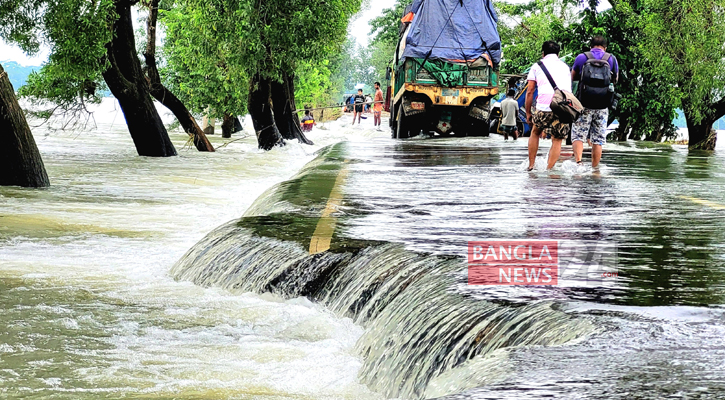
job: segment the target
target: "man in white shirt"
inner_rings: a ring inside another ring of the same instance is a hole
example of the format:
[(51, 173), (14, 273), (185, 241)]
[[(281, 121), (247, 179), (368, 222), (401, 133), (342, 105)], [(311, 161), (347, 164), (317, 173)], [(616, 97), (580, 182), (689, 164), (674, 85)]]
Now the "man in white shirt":
[[(570, 131), (571, 125), (562, 123), (552, 112), (550, 106), (554, 93), (554, 88), (550, 83), (541, 67), (537, 63), (532, 66), (527, 78), (528, 85), (525, 104), (528, 125), (532, 126), (532, 130), (528, 145), (529, 164), (528, 171), (533, 170), (539, 145), (539, 139), (551, 136), (552, 140), (552, 146), (549, 153), (547, 169), (551, 169), (559, 158), (562, 140), (566, 138)], [(560, 46), (552, 41), (546, 41), (542, 46), (542, 62), (555, 82), (558, 88), (563, 91), (572, 92), (572, 81), (569, 67), (558, 58)], [(536, 105), (536, 112), (532, 115), (533, 96), (535, 89), (539, 89)]]
[(516, 140), (518, 136), (517, 125), (517, 119), (519, 104), (515, 99), (516, 89), (510, 88), (507, 93), (507, 97), (501, 103), (501, 110), (502, 114), (501, 123), (501, 130), (504, 134), (504, 139), (507, 140), (509, 134), (513, 136), (513, 140)]

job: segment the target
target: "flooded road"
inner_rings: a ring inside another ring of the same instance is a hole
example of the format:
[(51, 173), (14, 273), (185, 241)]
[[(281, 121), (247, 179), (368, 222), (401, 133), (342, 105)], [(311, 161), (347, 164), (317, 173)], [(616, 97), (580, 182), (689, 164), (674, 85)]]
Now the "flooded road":
[[(47, 191), (0, 187), (0, 395), (11, 398), (381, 399), (386, 398), (661, 398), (665, 397), (716, 398), (725, 395), (725, 169), (724, 137), (715, 155), (689, 153), (682, 147), (644, 144), (606, 145), (602, 171), (594, 172), (565, 160), (554, 172), (523, 173), (526, 141), (504, 142), (501, 137), (392, 140), (386, 134), (342, 124), (311, 133), (314, 148), (293, 143), (267, 154), (257, 151), (252, 138), (233, 143), (213, 154), (182, 151), (173, 159), (138, 158), (123, 127), (103, 126), (91, 133), (35, 134), (53, 185)], [(612, 285), (590, 287), (486, 287), (466, 285), (466, 242), (491, 238), (601, 241), (616, 244), (619, 276)], [(176, 134), (175, 143), (180, 149), (186, 137)]]

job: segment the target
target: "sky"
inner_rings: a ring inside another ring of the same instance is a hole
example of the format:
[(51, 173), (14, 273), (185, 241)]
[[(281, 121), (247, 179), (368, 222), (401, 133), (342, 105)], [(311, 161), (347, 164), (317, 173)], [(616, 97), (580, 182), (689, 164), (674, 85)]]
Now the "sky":
[(0, 39), (0, 61), (14, 61), (24, 66), (39, 66), (47, 59), (48, 55), (47, 51), (42, 52), (33, 57), (28, 57), (19, 47), (12, 45), (8, 45)]
[(354, 37), (357, 43), (362, 46), (366, 46), (368, 44), (370, 31), (369, 22), (374, 18), (381, 15), (383, 9), (392, 8), (395, 2), (394, 0), (364, 0), (363, 9), (355, 20), (351, 22), (348, 28), (349, 34)]

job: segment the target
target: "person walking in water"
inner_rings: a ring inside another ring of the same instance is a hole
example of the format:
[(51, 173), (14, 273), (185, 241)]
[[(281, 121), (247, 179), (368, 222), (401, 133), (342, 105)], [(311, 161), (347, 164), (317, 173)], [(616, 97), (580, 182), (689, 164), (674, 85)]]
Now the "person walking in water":
[(504, 135), (504, 139), (508, 141), (508, 136), (511, 135), (515, 141), (518, 136), (517, 123), (518, 107), (518, 103), (514, 98), (516, 89), (510, 88), (507, 93), (507, 97), (501, 102), (501, 110), (502, 114), (501, 125), (501, 129)]
[(576, 163), (581, 164), (583, 149), (583, 142), (589, 138), (592, 149), (592, 168), (598, 167), (602, 153), (602, 148), (606, 141), (606, 130), (608, 123), (608, 109), (612, 103), (614, 92), (614, 85), (617, 81), (619, 69), (617, 59), (611, 54), (606, 52), (607, 42), (603, 36), (594, 36), (591, 41), (591, 50), (578, 55), (571, 70), (572, 81), (579, 80), (577, 96), (584, 108), (582, 114), (572, 127), (572, 145)]
[(379, 132), (381, 129), (381, 117), (383, 106), (383, 102), (384, 100), (382, 91), (380, 87), (380, 83), (376, 81), (374, 85), (375, 87), (375, 93), (373, 103), (373, 107), (374, 125)]
[(357, 117), (358, 125), (361, 125), (361, 120), (364, 109), (365, 97), (362, 89), (358, 89), (357, 95), (355, 95), (353, 100), (354, 104), (354, 111), (352, 124), (354, 125)]
[[(548, 73), (561, 91), (572, 92), (572, 82), (569, 67), (557, 57), (561, 47), (554, 41), (545, 41), (542, 46), (542, 59), (532, 66), (527, 78), (528, 82), (525, 104), (528, 124), (533, 126), (531, 135), (528, 144), (528, 151), (529, 165), (527, 171), (532, 171), (535, 165), (535, 161), (539, 146), (539, 139), (551, 136), (552, 144), (548, 158), (547, 169), (553, 168), (560, 154), (562, 140), (566, 138), (570, 131), (570, 125), (561, 122), (557, 116), (553, 113), (550, 107), (555, 91), (548, 78)], [(532, 114), (533, 94), (538, 88), (538, 94), (535, 114)]]

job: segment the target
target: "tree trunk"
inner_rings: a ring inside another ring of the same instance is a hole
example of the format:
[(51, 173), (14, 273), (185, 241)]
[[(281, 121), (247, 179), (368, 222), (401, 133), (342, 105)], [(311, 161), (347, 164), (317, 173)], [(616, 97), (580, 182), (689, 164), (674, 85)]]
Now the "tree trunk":
[(284, 140), (276, 126), (271, 103), (271, 83), (269, 79), (256, 74), (251, 80), (249, 95), (248, 108), (256, 134), (259, 148), (265, 150), (270, 150), (277, 145), (284, 145)]
[(13, 88), (5, 71), (0, 64), (0, 144), (0, 180), (0, 184), (5, 186), (14, 185), (28, 187), (48, 187), (50, 183), (41, 157), (23, 112), (19, 105)]
[(205, 134), (181, 100), (177, 97), (162, 84), (155, 57), (156, 47), (156, 29), (158, 17), (158, 10), (159, 0), (151, 0), (148, 5), (149, 13), (147, 21), (147, 45), (144, 54), (145, 63), (146, 65), (145, 72), (150, 84), (149, 86), (151, 95), (173, 113), (186, 133), (193, 138), (194, 144), (198, 151), (214, 151), (213, 145), (209, 141)]
[(294, 75), (284, 74), (282, 82), (272, 81), (271, 85), (272, 91), (272, 100), (274, 108), (274, 116), (276, 124), (283, 138), (289, 140), (294, 139), (298, 139), (300, 143), (312, 145), (314, 143), (308, 139), (301, 130), (299, 117), (295, 111), (296, 109), (294, 91)]
[(688, 132), (688, 149), (693, 150), (715, 150), (717, 134), (713, 129), (713, 124), (725, 114), (725, 98), (719, 102), (714, 104), (710, 108), (714, 111), (709, 115), (705, 116), (701, 121), (695, 121), (688, 103), (683, 101), (683, 111), (685, 116)]
[(236, 117), (230, 114), (226, 113), (225, 112), (222, 127), (222, 137), (225, 138), (231, 138), (235, 125), (235, 123)]
[(216, 118), (212, 116), (212, 111), (211, 107), (207, 107), (202, 123), (202, 129), (205, 135), (215, 135), (215, 126)]
[(160, 157), (173, 156), (177, 154), (160, 117), (151, 99), (148, 82), (143, 73), (136, 49), (131, 14), (131, 2), (127, 0), (114, 0), (116, 11), (119, 17), (113, 26), (114, 32), (114, 39), (106, 45), (108, 50), (107, 55), (110, 66), (103, 74), (104, 79), (111, 91), (118, 101), (126, 119), (127, 125), (139, 155), (144, 156), (156, 156)]
[(699, 123), (695, 123), (688, 117), (686, 112), (686, 119), (689, 139), (688, 144), (688, 149), (693, 150), (714, 150), (716, 145), (717, 133), (712, 127), (715, 120), (707, 119), (704, 120)]

